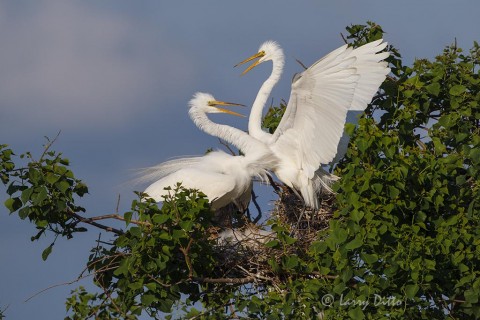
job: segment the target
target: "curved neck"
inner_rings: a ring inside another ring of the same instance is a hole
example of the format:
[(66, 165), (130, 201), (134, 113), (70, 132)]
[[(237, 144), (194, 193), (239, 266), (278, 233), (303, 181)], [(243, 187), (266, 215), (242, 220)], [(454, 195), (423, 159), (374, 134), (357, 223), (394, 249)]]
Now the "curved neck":
[(255, 151), (255, 149), (264, 147), (263, 143), (262, 143), (243, 131), (233, 127), (216, 123), (210, 120), (204, 112), (199, 110), (196, 108), (190, 108), (189, 115), (197, 127), (208, 134), (219, 138), (233, 145), (245, 154)]
[(255, 138), (261, 140), (259, 141), (265, 142), (270, 139), (271, 136), (272, 135), (262, 130), (261, 125), (263, 109), (270, 95), (273, 88), (279, 80), (283, 71), (284, 61), (283, 55), (272, 60), (272, 71), (270, 75), (267, 79), (262, 85), (257, 95), (252, 107), (249, 118), (248, 129), (250, 135)]

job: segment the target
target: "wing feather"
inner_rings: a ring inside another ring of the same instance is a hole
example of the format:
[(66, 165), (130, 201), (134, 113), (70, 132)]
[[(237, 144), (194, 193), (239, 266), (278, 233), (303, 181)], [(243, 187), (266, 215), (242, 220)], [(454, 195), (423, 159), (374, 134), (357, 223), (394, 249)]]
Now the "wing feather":
[(230, 193), (235, 189), (235, 179), (229, 175), (210, 171), (206, 171), (200, 168), (192, 167), (181, 169), (151, 184), (144, 192), (157, 201), (163, 201), (163, 196), (167, 195), (169, 191), (163, 189), (166, 187), (174, 187), (179, 181), (186, 188), (198, 189), (207, 195), (207, 196), (217, 209), (231, 202)]
[(335, 50), (316, 62), (309, 68), (295, 78), (287, 107), (288, 118), (282, 120), (272, 138), (274, 151), (281, 157), (285, 157), (287, 161), (296, 165), (298, 170), (303, 170), (309, 179), (313, 178), (317, 169), (323, 164), (327, 164), (334, 159), (340, 139), (343, 133), (348, 110), (364, 110), (389, 71), (387, 63), (380, 61), (388, 57), (388, 53), (377, 53), (385, 48), (387, 44), (379, 40), (354, 49), (345, 45)]

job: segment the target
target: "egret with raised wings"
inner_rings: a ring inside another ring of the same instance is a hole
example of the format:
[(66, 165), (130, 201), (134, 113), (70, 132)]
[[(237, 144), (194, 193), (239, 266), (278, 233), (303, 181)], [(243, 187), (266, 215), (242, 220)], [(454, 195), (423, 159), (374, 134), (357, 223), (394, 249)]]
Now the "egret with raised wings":
[(323, 170), (321, 166), (329, 163), (336, 157), (348, 111), (363, 111), (367, 106), (390, 70), (387, 63), (382, 61), (389, 56), (389, 52), (381, 52), (388, 45), (380, 39), (354, 49), (345, 45), (331, 52), (301, 73), (294, 76), (289, 100), (285, 113), (273, 135), (262, 130), (261, 123), (263, 109), (272, 89), (280, 79), (284, 64), (284, 53), (275, 41), (264, 42), (257, 53), (237, 65), (255, 61), (242, 73), (245, 74), (263, 62), (272, 61), (273, 67), (270, 75), (260, 88), (251, 110), (248, 127), (250, 135), (267, 145), (280, 161), (274, 171), (281, 181), (301, 195), (307, 206), (319, 208), (318, 194), (323, 190), (331, 191), (329, 185), (338, 178)]
[(245, 152), (245, 156), (234, 156), (221, 151), (212, 151), (204, 156), (175, 159), (147, 169), (143, 171), (142, 181), (156, 181), (146, 188), (145, 193), (158, 202), (163, 201), (163, 197), (170, 191), (164, 189), (169, 186), (173, 187), (180, 181), (185, 188), (198, 189), (207, 195), (211, 202), (212, 209), (217, 210), (231, 203), (235, 204), (240, 211), (244, 211), (248, 206), (251, 196), (252, 180), (255, 176), (266, 180), (267, 169), (274, 166), (276, 159), (272, 155), (270, 150), (241, 130), (228, 126), (215, 123), (207, 117), (206, 113), (227, 113), (235, 115), (239, 114), (218, 106), (239, 105), (232, 103), (217, 101), (212, 95), (205, 93), (196, 93), (189, 103), (190, 107), (189, 112), (190, 117), (201, 130), (235, 144)]

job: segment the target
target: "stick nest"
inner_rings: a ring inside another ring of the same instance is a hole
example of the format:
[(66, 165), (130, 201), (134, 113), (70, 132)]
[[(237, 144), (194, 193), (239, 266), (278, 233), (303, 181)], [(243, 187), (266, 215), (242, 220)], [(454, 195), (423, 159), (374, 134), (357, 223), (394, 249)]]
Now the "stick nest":
[(301, 258), (306, 258), (308, 249), (312, 242), (319, 239), (319, 232), (327, 230), (334, 210), (335, 194), (324, 194), (321, 199), (321, 206), (319, 210), (305, 207), (302, 200), (287, 187), (283, 186), (277, 192), (280, 198), (275, 201), (273, 209), (270, 213), (270, 220), (276, 220), (278, 224), (286, 228), (289, 232), (288, 236), (293, 239), (294, 243), (285, 246), (280, 243), (280, 247), (272, 244), (277, 242), (277, 233), (268, 230), (268, 226), (259, 226), (243, 215), (243, 224), (239, 222), (238, 215), (227, 221), (234, 221), (229, 225), (233, 227), (229, 232), (234, 234), (232, 241), (223, 241), (221, 228), (216, 228), (217, 245), (215, 249), (219, 262), (214, 275), (219, 278), (238, 279), (238, 282), (232, 281), (232, 283), (254, 283), (259, 286), (269, 283), (275, 287), (291, 275), (282, 272), (282, 261), (287, 256), (295, 255)]

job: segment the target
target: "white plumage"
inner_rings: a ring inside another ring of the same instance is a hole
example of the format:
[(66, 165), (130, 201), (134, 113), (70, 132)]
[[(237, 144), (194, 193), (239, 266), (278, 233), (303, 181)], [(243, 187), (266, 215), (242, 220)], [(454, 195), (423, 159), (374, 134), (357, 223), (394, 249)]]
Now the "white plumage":
[(348, 141), (348, 137), (341, 140), (348, 112), (363, 111), (390, 70), (382, 60), (389, 56), (387, 52), (381, 52), (386, 46), (380, 39), (356, 49), (343, 46), (335, 50), (316, 62), (308, 69), (294, 77), (289, 101), (284, 115), (277, 129), (273, 135), (263, 131), (261, 127), (262, 110), (273, 88), (280, 78), (284, 64), (284, 55), (280, 47), (274, 41), (268, 41), (263, 44), (257, 54), (241, 62), (240, 64), (259, 58), (243, 72), (247, 72), (260, 63), (271, 60), (273, 64), (272, 72), (260, 89), (251, 110), (249, 122), (249, 134), (230, 126), (217, 124), (208, 119), (205, 113), (232, 112), (218, 107), (216, 105), (236, 105), (215, 100), (211, 95), (204, 93), (196, 93), (190, 104), (189, 115), (199, 128), (209, 134), (220, 138), (242, 150), (245, 156), (234, 156), (218, 151), (210, 153), (202, 157), (194, 157), (172, 160), (146, 170), (143, 176), (148, 180), (158, 179), (144, 191), (159, 202), (167, 192), (164, 188), (181, 182), (185, 187), (199, 189), (208, 196), (215, 210), (234, 202), (240, 210), (246, 209), (250, 200), (250, 195), (253, 177), (266, 178), (267, 171), (273, 171), (281, 181), (300, 194), (307, 205), (315, 208), (319, 207), (318, 195), (323, 190), (331, 191), (329, 185), (338, 178), (330, 175), (321, 168), (339, 156), (339, 145), (343, 148)]
[(240, 63), (241, 64), (258, 59), (243, 72), (249, 71), (259, 64), (271, 60), (273, 65), (271, 74), (261, 87), (253, 104), (249, 122), (249, 134), (269, 147), (279, 160), (274, 172), (281, 181), (296, 191), (300, 193), (307, 205), (315, 208), (319, 208), (318, 195), (322, 190), (332, 191), (328, 186), (338, 178), (321, 170), (321, 166), (330, 163), (338, 153), (338, 148), (344, 129), (346, 117), (349, 111), (363, 111), (367, 106), (390, 70), (384, 60), (389, 54), (381, 51), (388, 45), (382, 40), (377, 40), (356, 49), (344, 45), (319, 60), (306, 70), (294, 77), (288, 105), (279, 125), (273, 135), (263, 131), (261, 127), (262, 110), (274, 86), (279, 80), (283, 70), (284, 58), (282, 49), (274, 41), (268, 41), (261, 45), (258, 53)]
[[(221, 151), (213, 151), (204, 156), (175, 159), (144, 170), (141, 179), (145, 181), (157, 180), (145, 189), (145, 193), (158, 202), (163, 201), (163, 197), (168, 194), (167, 186), (173, 187), (180, 181), (185, 188), (198, 189), (207, 195), (214, 210), (219, 209), (233, 202), (242, 212), (247, 208), (250, 200), (253, 176), (262, 179), (266, 179), (267, 169), (275, 165), (275, 159), (267, 148), (244, 132), (229, 126), (217, 124), (209, 120), (205, 113), (213, 113), (224, 112), (239, 115), (233, 112), (217, 107), (219, 105), (236, 105), (215, 100), (212, 95), (205, 93), (196, 93), (190, 103), (189, 115), (197, 126), (202, 130), (208, 133), (219, 137), (229, 142), (236, 141), (236, 145), (240, 145), (249, 152), (244, 156), (234, 156)], [(260, 145), (260, 149), (255, 149), (256, 144)]]

